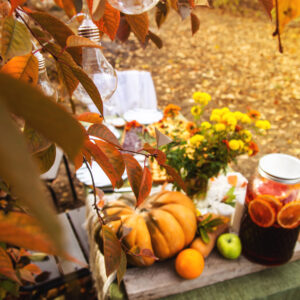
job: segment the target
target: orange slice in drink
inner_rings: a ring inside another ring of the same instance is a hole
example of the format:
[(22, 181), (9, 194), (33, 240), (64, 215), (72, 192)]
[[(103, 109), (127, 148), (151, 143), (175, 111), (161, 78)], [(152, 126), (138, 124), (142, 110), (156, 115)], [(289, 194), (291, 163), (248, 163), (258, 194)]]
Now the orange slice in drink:
[(280, 226), (284, 228), (290, 229), (295, 228), (300, 225), (300, 201), (295, 201), (287, 204), (280, 210), (277, 216), (277, 221)]
[(272, 205), (267, 202), (267, 201), (260, 199), (254, 199), (249, 203), (248, 207), (248, 211), (251, 218), (253, 222), (257, 225), (261, 227), (269, 227), (273, 225), (275, 221), (276, 217), (276, 212)]
[(263, 200), (269, 203), (275, 211), (277, 214), (282, 207), (283, 205), (275, 196), (264, 194), (266, 195), (259, 195), (254, 199), (258, 199)]

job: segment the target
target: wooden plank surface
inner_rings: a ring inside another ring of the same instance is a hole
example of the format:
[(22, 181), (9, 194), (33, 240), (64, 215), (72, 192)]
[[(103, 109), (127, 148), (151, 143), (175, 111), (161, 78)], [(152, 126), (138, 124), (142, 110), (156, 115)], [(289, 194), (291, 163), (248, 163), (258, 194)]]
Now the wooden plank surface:
[[(81, 262), (87, 264), (87, 262), (83, 254), (81, 249), (75, 236), (72, 228), (66, 215), (67, 214), (60, 214), (58, 217), (62, 225), (64, 237), (64, 248), (67, 253), (75, 258)], [(70, 274), (78, 271), (83, 268), (83, 267), (76, 263), (71, 261), (68, 261), (64, 259), (59, 257), (58, 262), (59, 268), (65, 276), (70, 275)]]
[(83, 250), (86, 261), (88, 261), (89, 253), (89, 247), (87, 231), (84, 229), (84, 225), (86, 216), (86, 208), (87, 207), (83, 206), (81, 207), (76, 209), (70, 210), (72, 211), (67, 212), (67, 216), (69, 216), (69, 220), (77, 238), (82, 249)]
[[(184, 292), (209, 285), (226, 280), (242, 276), (260, 271), (268, 268), (269, 267), (253, 263), (242, 256), (238, 259), (233, 261), (227, 260), (219, 256), (218, 252), (213, 252), (206, 261), (204, 270), (201, 276), (193, 280), (186, 280), (179, 277), (174, 270), (174, 259), (160, 263), (156, 263), (150, 267), (146, 268), (129, 268), (126, 273), (124, 279), (125, 287), (129, 300), (142, 299), (154, 299), (165, 296)], [(296, 246), (294, 254), (291, 261), (294, 261), (300, 259), (300, 243), (298, 242)]]

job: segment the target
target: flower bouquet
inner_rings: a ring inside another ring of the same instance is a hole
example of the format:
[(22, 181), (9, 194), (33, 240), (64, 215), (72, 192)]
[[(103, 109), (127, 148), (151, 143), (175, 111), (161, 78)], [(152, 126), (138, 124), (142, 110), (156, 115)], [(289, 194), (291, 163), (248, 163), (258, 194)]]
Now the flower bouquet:
[[(229, 163), (236, 160), (238, 156), (245, 154), (252, 156), (258, 152), (258, 147), (253, 138), (253, 133), (260, 134), (265, 134), (270, 127), (270, 123), (266, 120), (261, 120), (259, 112), (252, 110), (245, 113), (238, 111), (232, 112), (227, 107), (212, 110), (209, 120), (201, 122), (201, 117), (206, 106), (211, 101), (211, 97), (208, 93), (196, 92), (192, 96), (196, 104), (191, 108), (191, 112), (194, 117), (194, 122), (187, 122), (179, 113), (180, 107), (171, 104), (166, 107), (164, 111), (164, 119), (155, 125), (160, 131), (173, 139), (173, 142), (163, 147), (167, 157), (167, 163), (178, 171), (186, 183), (187, 189), (187, 194), (192, 197), (199, 197), (205, 195), (209, 178), (217, 176), (221, 171), (226, 172)], [(179, 188), (175, 182), (175, 188)]]

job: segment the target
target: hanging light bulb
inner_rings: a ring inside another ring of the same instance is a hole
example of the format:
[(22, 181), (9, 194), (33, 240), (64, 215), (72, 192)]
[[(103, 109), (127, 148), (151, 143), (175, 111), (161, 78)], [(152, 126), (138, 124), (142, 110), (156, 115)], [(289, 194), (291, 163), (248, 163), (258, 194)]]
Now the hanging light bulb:
[(140, 14), (153, 8), (159, 1), (160, 0), (108, 0), (109, 4), (113, 7), (117, 9), (126, 14)]
[(58, 97), (57, 92), (53, 87), (50, 82), (47, 73), (45, 63), (45, 58), (39, 51), (34, 54), (38, 61), (38, 71), (39, 69), (38, 77), (38, 81), (37, 83), (39, 87), (43, 92), (46, 95), (54, 98), (55, 102), (57, 101)]
[[(93, 81), (100, 93), (104, 106), (104, 115), (114, 115), (113, 111), (114, 105), (110, 99), (117, 87), (117, 77), (116, 72), (104, 56), (100, 48), (96, 48), (82, 47), (82, 66), (84, 70)], [(99, 31), (98, 27), (92, 21), (88, 15), (86, 17), (78, 29), (78, 35), (89, 39), (99, 44), (100, 44), (100, 40)], [(93, 104), (91, 99), (84, 89), (80, 83), (74, 94), (79, 100), (88, 105)]]

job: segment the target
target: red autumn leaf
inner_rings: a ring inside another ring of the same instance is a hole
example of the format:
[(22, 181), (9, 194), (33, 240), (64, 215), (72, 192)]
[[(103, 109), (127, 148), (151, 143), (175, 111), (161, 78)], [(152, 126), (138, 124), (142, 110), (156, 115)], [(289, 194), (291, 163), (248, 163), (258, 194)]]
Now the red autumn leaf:
[(149, 29), (147, 38), (151, 40), (157, 47), (159, 49), (161, 49), (163, 47), (163, 43), (159, 36), (158, 36), (151, 31)]
[(72, 18), (75, 14), (76, 16), (76, 9), (73, 0), (54, 0), (57, 5), (64, 10), (66, 14), (67, 14), (69, 18)]
[(167, 173), (171, 176), (182, 189), (186, 192), (186, 186), (183, 180), (180, 175), (179, 175), (175, 169), (170, 166), (165, 164), (161, 164), (161, 166), (165, 168)]
[(121, 258), (120, 263), (117, 270), (117, 276), (118, 284), (119, 286), (125, 274), (127, 266), (127, 260), (125, 252), (122, 249), (121, 252)]
[(118, 175), (115, 170), (111, 163), (110, 163), (108, 158), (104, 153), (97, 145), (92, 142), (88, 140), (86, 140), (85, 145), (85, 149), (89, 152), (105, 173), (110, 180), (112, 184), (113, 188), (115, 188), (118, 179)]
[(26, 214), (18, 212), (11, 212), (7, 215), (3, 214), (5, 213), (0, 213), (0, 241), (11, 244), (28, 249), (52, 254), (55, 254), (56, 252), (53, 247), (51, 240), (46, 236), (42, 230), (40, 225), (36, 219)]
[(126, 42), (128, 40), (131, 30), (129, 25), (126, 20), (126, 18), (125, 16), (121, 16), (120, 21), (120, 23), (118, 28), (117, 33), (116, 35), (118, 39), (122, 42)]
[(166, 154), (160, 150), (156, 148), (154, 148), (147, 143), (145, 143), (143, 147), (143, 150), (151, 154), (151, 155), (155, 155), (155, 159), (157, 160), (158, 164), (162, 165), (163, 164), (166, 162)]
[(159, 258), (155, 256), (152, 250), (150, 249), (145, 248), (140, 250), (140, 254), (141, 256), (150, 257), (156, 260), (159, 260)]
[(106, 273), (107, 277), (119, 268), (121, 260), (122, 251), (120, 242), (113, 231), (106, 225), (103, 225), (102, 228), (103, 249), (104, 255)]
[(118, 148), (122, 148), (118, 140), (115, 136), (105, 125), (101, 124), (94, 124), (90, 126), (87, 131), (88, 134), (99, 138), (108, 142), (118, 147)]
[(152, 186), (152, 176), (150, 170), (145, 166), (143, 171), (143, 175), (142, 178), (139, 192), (136, 206), (138, 207), (147, 197), (150, 194)]
[(96, 145), (101, 149), (108, 158), (109, 161), (114, 168), (118, 177), (117, 180), (117, 187), (121, 187), (123, 185), (122, 174), (124, 173), (125, 167), (124, 161), (122, 155), (120, 151), (116, 149), (116, 147), (106, 142), (99, 140), (95, 140)]
[(103, 122), (103, 118), (100, 114), (91, 112), (86, 112), (76, 116), (76, 118), (77, 120), (85, 122), (97, 124), (101, 124)]
[(269, 17), (272, 18), (271, 12), (274, 6), (273, 5), (273, 0), (260, 0), (260, 1), (262, 4)]
[(75, 170), (76, 171), (82, 166), (83, 162), (83, 155), (81, 151), (79, 154), (78, 152), (78, 155), (74, 158), (74, 162)]
[[(98, 27), (100, 31), (106, 34), (110, 37), (111, 40), (114, 40), (119, 26), (120, 20), (120, 13), (117, 9), (113, 8), (106, 0), (104, 13), (102, 17), (99, 21), (94, 21), (94, 22)], [(92, 0), (88, 0), (88, 4), (90, 13), (92, 14), (92, 10), (93, 2)]]
[(131, 187), (135, 195), (136, 199), (138, 199), (143, 175), (143, 171), (142, 168), (138, 162), (132, 155), (128, 154), (123, 154), (123, 158), (124, 160), (128, 178)]
[(141, 43), (145, 43), (146, 39), (147, 34), (148, 36), (149, 24), (149, 20), (148, 15), (145, 11), (144, 13), (137, 15), (126, 15), (126, 20), (128, 23), (132, 31), (136, 36)]
[(191, 23), (192, 35), (193, 35), (199, 30), (200, 26), (200, 21), (199, 19), (195, 14), (191, 13)]
[(22, 5), (27, 1), (25, 0), (10, 0), (11, 8), (10, 15), (12, 14), (17, 7)]
[(0, 247), (0, 274), (5, 276), (15, 281), (21, 285), (21, 283), (19, 279), (16, 274), (16, 271), (14, 270), (12, 262), (10, 258), (4, 249)]

